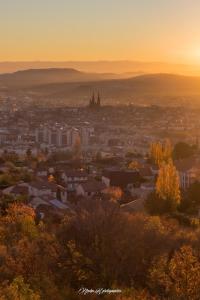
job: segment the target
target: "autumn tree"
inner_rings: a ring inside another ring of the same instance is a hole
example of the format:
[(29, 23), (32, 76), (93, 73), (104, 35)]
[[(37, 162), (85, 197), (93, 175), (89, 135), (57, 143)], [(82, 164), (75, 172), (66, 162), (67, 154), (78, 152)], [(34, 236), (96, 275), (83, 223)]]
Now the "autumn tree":
[(156, 185), (156, 191), (158, 195), (161, 199), (174, 199), (175, 202), (179, 203), (180, 199), (179, 179), (178, 173), (172, 161), (168, 162), (170, 163), (163, 163), (159, 171), (159, 173)]
[(151, 144), (150, 147), (150, 151), (149, 156), (150, 154), (150, 158), (155, 164), (159, 164), (161, 162), (162, 158), (162, 146), (160, 142), (155, 142)]
[(172, 212), (176, 211), (176, 210), (180, 203), (181, 198), (180, 193), (180, 189), (179, 176), (177, 171), (171, 159), (168, 163), (163, 162), (160, 168), (156, 184), (156, 191), (149, 195), (146, 201), (146, 207), (149, 212), (153, 214), (157, 214), (161, 213)]
[(109, 187), (108, 189), (107, 187), (105, 194), (108, 196), (109, 200), (116, 202), (118, 202), (121, 198), (123, 194), (122, 189), (119, 187)]
[(159, 173), (156, 184), (156, 193), (161, 201), (164, 201), (166, 205), (166, 208), (170, 211), (176, 210), (177, 207), (180, 203), (180, 189), (179, 176), (177, 171), (171, 159), (168, 163), (163, 163), (159, 171)]
[(167, 162), (171, 159), (172, 153), (172, 148), (170, 140), (166, 139), (164, 143), (163, 144), (160, 142), (155, 142), (150, 145), (150, 158), (155, 164), (159, 165), (163, 162)]
[(0, 299), (5, 300), (39, 300), (41, 299), (40, 295), (36, 292), (33, 291), (30, 287), (30, 285), (25, 283), (23, 277), (21, 276), (19, 276), (15, 278), (12, 283), (7, 285), (3, 285), (0, 290)]
[(172, 153), (173, 149), (171, 143), (172, 142), (168, 139), (166, 139), (163, 145), (163, 158), (165, 162), (168, 162), (172, 157)]
[(177, 300), (181, 299), (186, 300), (199, 300), (200, 290), (200, 262), (197, 256), (191, 246), (182, 246), (180, 250), (175, 252), (172, 257), (165, 255), (161, 256), (154, 264), (150, 271), (150, 285), (153, 291), (157, 294), (159, 294), (162, 299), (172, 299)]
[(133, 161), (129, 163), (128, 168), (132, 170), (136, 170), (140, 168), (140, 163), (139, 165), (138, 161), (134, 160)]

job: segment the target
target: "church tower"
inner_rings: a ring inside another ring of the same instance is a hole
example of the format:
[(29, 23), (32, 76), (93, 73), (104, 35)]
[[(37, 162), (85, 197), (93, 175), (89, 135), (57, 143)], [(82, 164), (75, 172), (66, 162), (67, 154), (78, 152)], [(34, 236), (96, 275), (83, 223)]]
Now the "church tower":
[(101, 100), (99, 92), (98, 93), (97, 102), (97, 106), (100, 107), (101, 105)]
[(97, 109), (101, 107), (101, 100), (99, 92), (98, 93), (96, 98), (94, 93), (95, 92), (93, 92), (92, 96), (89, 102), (89, 106), (90, 108)]

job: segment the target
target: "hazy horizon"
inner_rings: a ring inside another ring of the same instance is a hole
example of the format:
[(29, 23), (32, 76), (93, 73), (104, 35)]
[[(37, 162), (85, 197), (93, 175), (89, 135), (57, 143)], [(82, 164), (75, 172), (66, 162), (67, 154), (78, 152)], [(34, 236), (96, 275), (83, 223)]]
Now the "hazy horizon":
[(102, 73), (111, 73), (118, 74), (131, 73), (135, 74), (156, 73), (168, 73), (184, 75), (196, 76), (200, 76), (200, 64), (192, 64), (186, 63), (182, 64), (165, 62), (153, 61), (147, 61), (125, 60), (102, 60), (86, 61), (81, 61), (0, 61), (0, 73), (11, 73), (17, 71), (31, 69), (54, 68), (72, 68), (83, 72)]

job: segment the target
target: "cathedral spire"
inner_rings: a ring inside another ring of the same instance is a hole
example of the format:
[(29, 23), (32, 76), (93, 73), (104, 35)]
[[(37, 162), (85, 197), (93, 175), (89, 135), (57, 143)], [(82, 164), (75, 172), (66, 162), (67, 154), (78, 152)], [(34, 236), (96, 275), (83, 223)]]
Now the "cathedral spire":
[(92, 97), (91, 101), (91, 105), (94, 105), (95, 103), (95, 98), (94, 91)]
[(100, 107), (101, 105), (101, 100), (99, 92), (98, 93), (97, 102), (97, 106)]

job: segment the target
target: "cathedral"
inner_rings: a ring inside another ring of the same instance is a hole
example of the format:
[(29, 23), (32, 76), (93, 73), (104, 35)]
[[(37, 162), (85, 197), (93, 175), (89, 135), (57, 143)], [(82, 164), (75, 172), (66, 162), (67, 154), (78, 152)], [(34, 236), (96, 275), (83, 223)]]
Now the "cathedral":
[(101, 106), (101, 99), (99, 93), (98, 94), (96, 98), (94, 92), (89, 102), (89, 107), (92, 108), (100, 108)]

